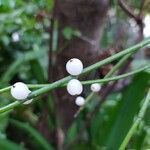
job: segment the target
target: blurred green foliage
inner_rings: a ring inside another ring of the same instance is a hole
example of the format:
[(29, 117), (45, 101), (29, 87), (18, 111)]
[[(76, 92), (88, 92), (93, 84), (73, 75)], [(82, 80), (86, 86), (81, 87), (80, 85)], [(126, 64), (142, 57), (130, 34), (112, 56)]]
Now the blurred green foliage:
[[(32, 69), (32, 65), (28, 65), (32, 62), (33, 66), (36, 64), (41, 68), (43, 73), (45, 73), (44, 76), (45, 80), (46, 78), (46, 71), (47, 67), (46, 62), (47, 57), (46, 52), (48, 49), (48, 41), (49, 35), (46, 31), (46, 29), (50, 26), (50, 22), (48, 17), (50, 16), (48, 12), (50, 12), (52, 8), (53, 2), (53, 1), (44, 0), (36, 1), (29, 1), (25, 2), (25, 1), (16, 0), (8, 1), (2, 0), (0, 4), (0, 23), (1, 21), (0, 28), (0, 54), (1, 52), (0, 58), (0, 62), (1, 66), (0, 73), (0, 77), (3, 79), (3, 75), (5, 71), (5, 75), (6, 74), (8, 66), (13, 63), (16, 67), (12, 67), (11, 72), (14, 72), (12, 76), (12, 78), (14, 74), (15, 76), (16, 70), (21, 73), (19, 75), (24, 80), (28, 81), (29, 78), (32, 78), (32, 74), (31, 70), (36, 70)], [(21, 63), (22, 61), (26, 62), (27, 61), (22, 59), (26, 59), (30, 62), (27, 62), (26, 67), (22, 67)], [(11, 80), (11, 78), (6, 77), (6, 80), (4, 76), (4, 82)], [(40, 57), (42, 57), (37, 60), (35, 57), (35, 53)], [(10, 73), (9, 72), (8, 76), (12, 74)], [(27, 73), (31, 72), (29, 73), (27, 78)], [(19, 64), (21, 66), (18, 68)], [(3, 81), (3, 80), (1, 80), (2, 83)], [(46, 15), (48, 16), (43, 16)], [(27, 58), (22, 58), (25, 57)], [(17, 68), (19, 69), (14, 69)], [(33, 80), (35, 79), (30, 79)]]
[[(47, 79), (48, 60), (47, 52), (49, 48), (49, 34), (48, 30), (51, 24), (50, 19), (51, 12), (54, 4), (54, 0), (25, 0), (27, 1), (19, 0), (0, 0), (0, 89), (13, 82), (20, 81), (27, 83), (46, 83)], [(74, 121), (72, 125), (68, 130), (65, 136), (65, 148), (73, 150), (103, 150), (108, 149), (113, 150), (117, 150), (132, 124), (135, 117), (140, 108), (142, 101), (147, 90), (148, 89), (149, 73), (141, 73), (133, 78), (128, 86), (120, 92), (113, 93), (108, 96), (107, 100), (103, 103), (101, 107), (91, 120), (91, 122), (87, 127), (85, 121), (85, 114), (94, 108), (96, 95), (80, 116), (76, 119)], [(16, 150), (35, 149), (40, 150), (44, 149), (49, 150), (53, 149), (53, 144), (49, 143), (35, 127), (32, 123), (34, 117), (39, 117), (41, 112), (44, 108), (43, 104), (39, 96), (38, 101), (28, 108), (24, 106), (15, 110), (12, 114), (7, 113), (0, 116), (0, 150)], [(117, 38), (118, 30), (123, 23), (129, 25), (127, 18), (116, 5), (116, 1), (113, 1), (111, 9), (117, 14), (110, 18), (105, 28), (101, 42), (101, 47), (107, 48), (114, 43)], [(142, 150), (150, 148), (150, 121), (149, 117), (150, 113), (149, 108), (144, 119), (128, 146), (129, 149), (133, 149)], [(53, 101), (50, 96), (48, 103), (50, 112), (48, 118), (49, 122), (48, 126), (50, 130), (55, 128), (55, 124), (53, 116)], [(74, 36), (80, 36), (79, 32), (67, 26), (63, 31), (63, 34), (68, 40)], [(129, 30), (128, 34), (124, 36), (123, 42), (123, 47), (133, 44), (135, 40)], [(12, 98), (6, 93), (1, 95), (0, 96), (0, 106), (10, 103)], [(134, 0), (133, 4), (138, 10), (140, 5), (141, 4)], [(57, 29), (54, 33), (55, 40), (53, 41), (55, 46), (57, 43)], [(21, 118), (25, 112), (31, 112), (25, 118)], [(15, 126), (9, 131), (11, 125)], [(29, 120), (29, 124), (25, 123)], [(12, 136), (16, 136), (13, 139)]]

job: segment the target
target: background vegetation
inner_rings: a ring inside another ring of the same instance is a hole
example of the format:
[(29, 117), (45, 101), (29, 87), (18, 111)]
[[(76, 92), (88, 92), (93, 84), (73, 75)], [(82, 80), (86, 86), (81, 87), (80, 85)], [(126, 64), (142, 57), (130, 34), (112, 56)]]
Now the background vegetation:
[[(86, 47), (93, 50), (94, 48), (88, 45), (82, 47), (80, 43), (79, 49), (73, 51), (77, 51), (86, 66), (90, 64), (104, 59), (124, 49), (133, 45), (146, 38), (144, 34), (144, 19), (150, 12), (148, 0), (142, 1), (130, 0), (126, 1), (129, 7), (127, 10), (123, 2), (114, 0), (109, 2), (106, 13), (101, 20), (103, 23), (98, 24), (103, 27), (100, 34), (96, 36), (96, 40), (92, 40), (93, 35), (89, 36), (93, 29), (86, 31), (82, 31), (82, 21), (78, 23), (78, 28), (65, 20), (58, 12), (59, 8), (62, 11), (65, 7), (55, 7), (57, 1), (49, 0), (32, 0), (28, 1), (18, 0), (0, 0), (0, 88), (6, 87), (16, 82), (21, 81), (30, 84), (48, 83), (66, 76), (67, 72), (58, 70), (60, 69), (65, 70), (65, 61), (74, 56), (77, 57), (76, 52), (66, 54), (65, 48), (70, 48), (69, 44), (76, 48), (78, 44), (77, 40), (82, 43), (86, 42), (91, 45), (93, 41), (98, 41), (99, 50), (94, 59), (90, 57), (91, 55), (84, 53)], [(150, 76), (149, 71), (142, 71), (134, 76), (105, 85), (99, 93), (93, 96), (81, 113), (75, 119), (73, 116), (79, 108), (75, 106), (74, 102), (64, 90), (57, 91), (52, 91), (36, 98), (34, 102), (27, 106), (20, 106), (10, 111), (0, 114), (0, 149), (5, 150), (22, 150), (29, 149), (50, 150), (54, 149), (87, 150), (99, 150), (104, 149), (117, 150), (121, 145), (137, 116), (146, 97), (149, 87)], [(139, 125), (134, 133), (127, 146), (127, 149), (134, 149), (141, 150), (150, 149), (150, 109), (148, 108)], [(144, 64), (149, 64), (149, 47), (147, 46), (126, 61), (116, 74), (122, 74), (141, 67)], [(119, 60), (115, 60), (110, 64), (102, 67), (94, 71), (88, 76), (81, 78), (85, 80), (103, 78), (108, 72)], [(0, 108), (14, 101), (9, 92), (0, 94)], [(85, 90), (83, 96), (87, 97), (90, 92), (89, 86), (85, 86)], [(92, 25), (92, 19), (96, 16), (90, 16), (86, 18)], [(73, 11), (69, 10), (72, 19), (73, 17)], [(61, 98), (66, 96), (65, 101), (61, 101)], [(80, 9), (81, 4), (73, 4), (79, 6)], [(65, 0), (62, 5), (67, 3)], [(60, 1), (58, 0), (59, 5), (61, 5)], [(87, 4), (83, 1), (83, 5)], [(83, 27), (86, 28), (85, 23)], [(87, 10), (90, 12), (90, 8)]]

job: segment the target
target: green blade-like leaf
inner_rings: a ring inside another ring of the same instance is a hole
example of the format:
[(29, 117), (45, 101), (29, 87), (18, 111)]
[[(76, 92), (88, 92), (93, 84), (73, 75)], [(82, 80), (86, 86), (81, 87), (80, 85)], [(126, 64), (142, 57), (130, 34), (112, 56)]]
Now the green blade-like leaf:
[(47, 150), (53, 150), (53, 148), (51, 146), (44, 138), (39, 132), (29, 125), (30, 124), (20, 122), (16, 120), (11, 120), (11, 123), (18, 127), (19, 128), (23, 130), (29, 134), (31, 134), (29, 135), (33, 137), (32, 138), (35, 142), (36, 140), (36, 142), (39, 146), (40, 147), (42, 148), (40, 149)]
[(9, 140), (0, 139), (0, 149), (3, 150), (25, 150), (25, 148), (21, 147), (23, 146), (18, 145), (15, 143)]
[(140, 103), (143, 98), (144, 98), (146, 89), (147, 89), (148, 83), (148, 82), (150, 79), (150, 77), (148, 73), (141, 73), (134, 77), (133, 81), (125, 90), (123, 94), (123, 97), (121, 102), (119, 111), (115, 121), (111, 132), (110, 133), (107, 144), (106, 144), (108, 149), (112, 150), (113, 149), (118, 149), (118, 148), (122, 142), (130, 128), (132, 124), (133, 120), (139, 109)]

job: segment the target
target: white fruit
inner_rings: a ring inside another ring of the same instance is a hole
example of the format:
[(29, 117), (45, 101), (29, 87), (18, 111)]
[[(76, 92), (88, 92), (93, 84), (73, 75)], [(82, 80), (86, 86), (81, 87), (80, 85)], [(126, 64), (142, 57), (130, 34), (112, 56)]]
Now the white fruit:
[(12, 38), (13, 42), (18, 42), (20, 39), (18, 32), (14, 32), (12, 35)]
[(66, 69), (69, 74), (74, 75), (79, 75), (83, 70), (83, 64), (80, 60), (76, 58), (73, 58), (69, 60), (66, 65)]
[(69, 81), (67, 85), (67, 90), (70, 95), (80, 95), (82, 93), (83, 89), (83, 87), (80, 81), (76, 79), (73, 79)]
[(91, 90), (94, 92), (99, 92), (101, 88), (101, 85), (97, 83), (95, 83), (91, 85)]
[(18, 100), (22, 100), (26, 99), (31, 91), (28, 89), (27, 85), (21, 82), (18, 82), (14, 84), (11, 88), (11, 94), (14, 98)]
[(85, 99), (83, 97), (79, 96), (80, 97), (77, 97), (75, 101), (76, 105), (81, 106), (83, 106), (85, 103)]

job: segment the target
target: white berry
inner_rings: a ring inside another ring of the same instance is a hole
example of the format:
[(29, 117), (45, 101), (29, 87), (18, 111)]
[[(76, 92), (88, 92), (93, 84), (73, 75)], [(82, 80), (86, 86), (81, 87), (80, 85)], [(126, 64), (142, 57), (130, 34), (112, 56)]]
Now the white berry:
[(76, 58), (73, 58), (69, 60), (66, 65), (66, 69), (69, 74), (74, 75), (79, 75), (83, 70), (83, 64), (80, 60)]
[(18, 42), (20, 39), (18, 32), (14, 32), (12, 35), (12, 38), (13, 42)]
[(18, 82), (14, 84), (11, 88), (11, 94), (14, 98), (18, 100), (22, 100), (26, 99), (31, 91), (28, 89), (27, 85), (21, 82)]
[(82, 93), (83, 89), (83, 87), (80, 81), (76, 79), (73, 79), (69, 81), (67, 85), (67, 90), (70, 95), (80, 95)]
[(99, 92), (101, 88), (101, 85), (97, 83), (95, 83), (91, 85), (91, 90), (94, 92)]
[(85, 99), (83, 97), (79, 96), (80, 97), (77, 97), (75, 101), (76, 105), (81, 106), (83, 106), (85, 103)]

